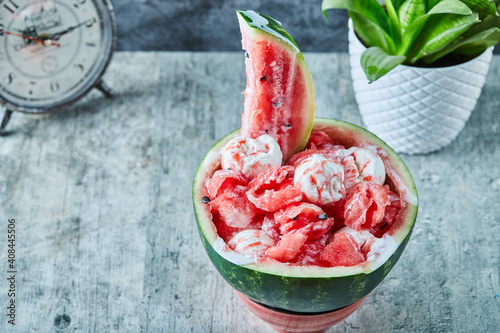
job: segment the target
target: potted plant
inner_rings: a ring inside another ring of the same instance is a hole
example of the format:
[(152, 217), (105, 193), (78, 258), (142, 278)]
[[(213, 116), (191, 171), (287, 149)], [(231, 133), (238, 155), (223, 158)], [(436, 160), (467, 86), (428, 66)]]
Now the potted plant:
[(328, 9), (346, 9), (350, 15), (349, 49), (354, 92), (363, 121), (369, 130), (377, 134), (399, 152), (412, 154), (427, 153), (438, 150), (449, 144), (463, 128), (476, 104), (482, 88), (492, 55), (492, 49), (500, 40), (500, 17), (498, 13), (499, 0), (387, 0), (383, 6), (375, 0), (323, 0), (322, 9), (325, 16)]

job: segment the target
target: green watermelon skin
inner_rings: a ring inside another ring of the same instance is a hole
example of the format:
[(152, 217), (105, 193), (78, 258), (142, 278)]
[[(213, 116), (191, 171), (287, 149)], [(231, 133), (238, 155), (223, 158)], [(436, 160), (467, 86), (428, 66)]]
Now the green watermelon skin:
[(213, 248), (201, 230), (199, 230), (201, 239), (210, 259), (218, 271), (231, 286), (251, 299), (262, 304), (275, 308), (300, 313), (318, 313), (332, 311), (352, 304), (369, 294), (386, 276), (399, 259), (410, 238), (411, 231), (392, 256), (380, 267), (369, 274), (359, 274), (341, 277), (321, 278), (311, 278), (287, 276), (282, 276), (261, 272), (242, 266), (236, 265), (220, 256)]
[[(196, 174), (193, 186), (193, 200), (200, 237), (210, 259), (223, 278), (234, 288), (253, 300), (272, 307), (295, 312), (310, 313), (327, 312), (350, 305), (367, 295), (384, 279), (400, 257), (410, 238), (418, 212), (418, 198), (415, 185), (408, 170), (399, 156), (386, 144), (373, 134), (355, 125), (336, 120), (316, 118), (314, 130), (324, 130), (335, 142), (349, 147), (366, 143), (378, 146), (387, 154), (386, 161), (400, 177), (405, 189), (415, 198), (414, 204), (408, 204), (402, 217), (389, 231), (399, 246), (387, 261), (374, 270), (366, 269), (362, 272), (347, 269), (339, 272), (332, 272), (331, 269), (314, 266), (305, 266), (303, 272), (295, 270), (285, 264), (278, 264), (275, 268), (265, 264), (238, 265), (227, 260), (217, 253), (213, 247), (217, 234), (206, 207), (199, 199), (206, 194), (205, 181), (215, 170), (216, 164), (211, 171), (204, 159)], [(211, 152), (217, 152), (233, 137), (239, 135), (239, 131), (234, 131), (212, 147)], [(206, 158), (211, 155), (209, 151)], [(330, 277), (328, 271), (333, 273)]]

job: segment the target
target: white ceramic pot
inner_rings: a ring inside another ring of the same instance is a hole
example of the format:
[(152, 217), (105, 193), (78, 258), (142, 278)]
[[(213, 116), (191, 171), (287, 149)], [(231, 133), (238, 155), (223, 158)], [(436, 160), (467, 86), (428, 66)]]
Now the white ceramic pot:
[(459, 65), (437, 68), (423, 68), (400, 65), (384, 76), (373, 83), (369, 84), (360, 64), (361, 53), (366, 49), (360, 42), (354, 32), (351, 21), (349, 21), (349, 48), (351, 72), (355, 96), (363, 122), (369, 131), (374, 132), (398, 152), (410, 154), (426, 154), (440, 149), (451, 143), (463, 128), (475, 106), (482, 89), (492, 56), (493, 47), (487, 49), (484, 53), (470, 61)]

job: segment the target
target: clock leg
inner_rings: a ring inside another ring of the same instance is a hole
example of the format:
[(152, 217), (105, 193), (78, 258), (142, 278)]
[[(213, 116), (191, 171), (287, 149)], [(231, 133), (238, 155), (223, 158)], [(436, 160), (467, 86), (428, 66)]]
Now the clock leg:
[(5, 107), (1, 108), (6, 111), (5, 112), (2, 120), (0, 126), (0, 135), (2, 135), (5, 133), (5, 129), (11, 117), (13, 111)]
[(114, 92), (103, 80), (100, 80), (95, 87), (99, 90), (104, 94), (106, 98), (109, 98), (113, 96)]

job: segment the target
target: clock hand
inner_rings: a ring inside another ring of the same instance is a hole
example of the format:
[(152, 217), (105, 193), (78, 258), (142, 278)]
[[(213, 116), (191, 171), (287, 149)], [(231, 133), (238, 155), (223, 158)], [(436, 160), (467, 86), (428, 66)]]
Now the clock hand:
[(88, 22), (92, 23), (94, 22), (93, 20), (86, 20), (74, 26), (72, 26), (62, 31), (51, 35), (51, 40), (59, 40), (59, 38), (63, 35), (68, 33), (83, 25), (86, 25), (90, 23)]
[(42, 45), (49, 46), (53, 45), (54, 46), (58, 47), (62, 46), (58, 43), (54, 43), (51, 39), (44, 39), (36, 38), (12, 32), (7, 31), (3, 31), (3, 34), (14, 36), (29, 40), (37, 42), (37, 43)]

